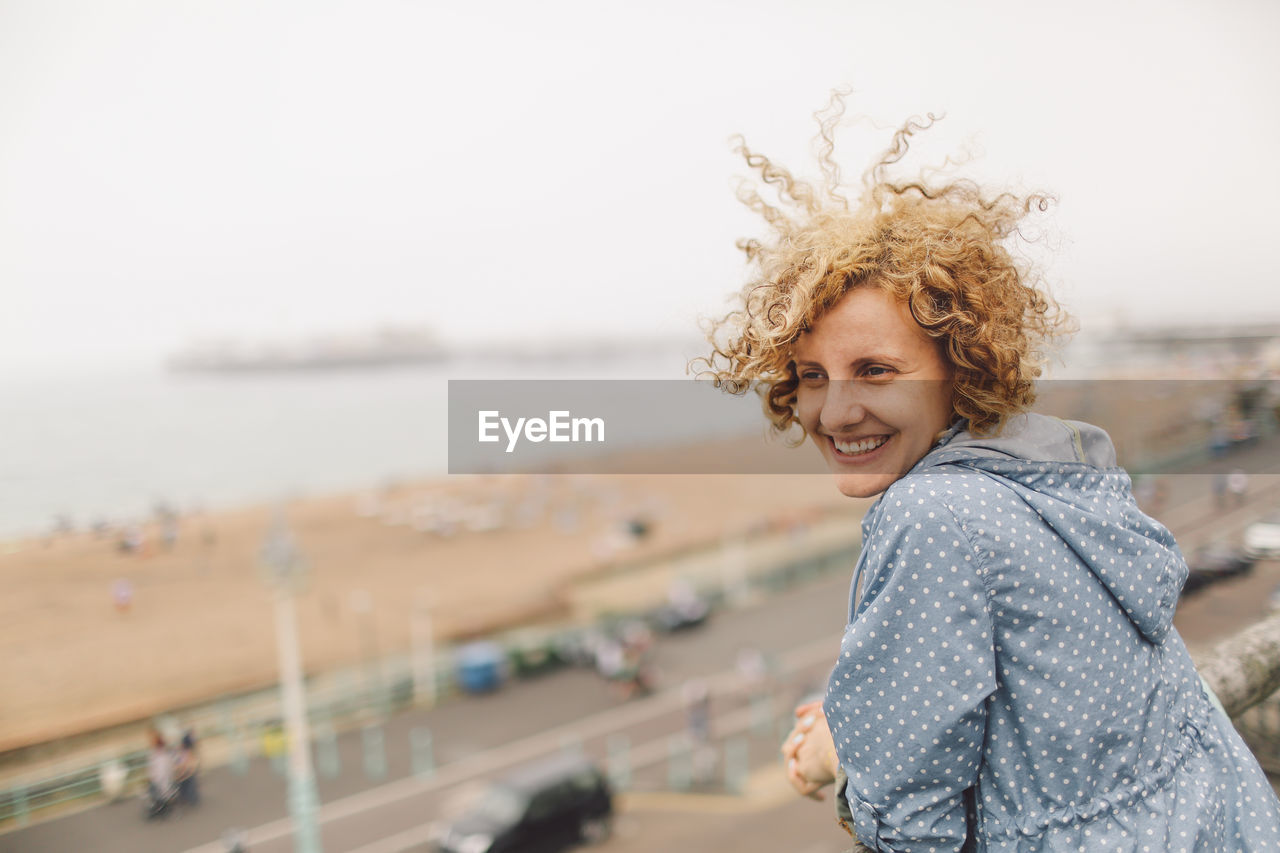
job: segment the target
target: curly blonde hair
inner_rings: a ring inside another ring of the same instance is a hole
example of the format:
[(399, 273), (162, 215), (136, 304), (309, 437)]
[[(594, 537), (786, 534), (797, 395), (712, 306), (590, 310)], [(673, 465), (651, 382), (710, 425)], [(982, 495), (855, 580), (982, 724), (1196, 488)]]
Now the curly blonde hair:
[(789, 171), (752, 150), (739, 138), (736, 150), (793, 213), (764, 201), (754, 186), (744, 183), (737, 192), (741, 201), (764, 217), (774, 233), (771, 241), (743, 240), (738, 244), (759, 273), (741, 292), (741, 308), (712, 323), (707, 335), (714, 349), (699, 374), (737, 395), (755, 385), (775, 430), (785, 433), (794, 422), (798, 378), (791, 351), (796, 339), (848, 292), (860, 286), (881, 286), (907, 305), (914, 320), (939, 345), (954, 379), (953, 408), (977, 435), (997, 431), (1007, 418), (1034, 403), (1034, 381), (1041, 372), (1046, 344), (1069, 330), (1069, 317), (1035, 282), (1027, 265), (1016, 260), (1004, 245), (1029, 211), (1047, 209), (1053, 198), (1042, 194), (985, 196), (975, 183), (958, 179), (934, 186), (924, 176), (899, 184), (888, 179), (885, 172), (907, 154), (911, 136), (930, 127), (938, 117), (908, 120), (894, 135), (890, 146), (863, 176), (864, 193), (855, 207), (841, 193), (840, 169), (833, 159), (834, 130), (844, 111), (844, 93), (838, 92), (819, 114), (818, 160), (825, 181), (819, 186), (794, 178)]

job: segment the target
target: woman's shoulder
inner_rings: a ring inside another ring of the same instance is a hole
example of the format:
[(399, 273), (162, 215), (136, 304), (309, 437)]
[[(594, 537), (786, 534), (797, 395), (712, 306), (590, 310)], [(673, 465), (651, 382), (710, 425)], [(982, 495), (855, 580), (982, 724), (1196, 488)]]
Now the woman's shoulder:
[(894, 538), (907, 531), (957, 532), (971, 542), (981, 539), (981, 533), (993, 518), (1001, 517), (1016, 505), (1021, 505), (1021, 499), (1007, 483), (977, 470), (962, 466), (942, 465), (906, 475), (890, 486), (881, 497), (872, 522), (864, 531), (869, 538)]
[(875, 509), (874, 516), (866, 532), (870, 541), (948, 534), (962, 534), (976, 514), (974, 510), (990, 504), (996, 499), (993, 491), (999, 487), (980, 473), (960, 468), (950, 470), (945, 466), (903, 476), (884, 492)]
[[(965, 503), (967, 494), (981, 494), (980, 475), (965, 471), (951, 473), (936, 470), (928, 473), (913, 474), (898, 480), (883, 494), (872, 523), (865, 532), (863, 560), (868, 579), (865, 596), (869, 602), (887, 585), (913, 585), (917, 575), (927, 575), (930, 581), (925, 584), (935, 598), (965, 588), (980, 589), (984, 559), (975, 544), (973, 521)], [(892, 581), (903, 573), (910, 575), (912, 580)]]
[(916, 508), (925, 508), (935, 511), (942, 510), (959, 517), (972, 505), (987, 501), (1001, 499), (1008, 490), (991, 477), (977, 470), (956, 465), (939, 465), (922, 471), (912, 472), (899, 479), (885, 491), (881, 502), (885, 509), (901, 511)]

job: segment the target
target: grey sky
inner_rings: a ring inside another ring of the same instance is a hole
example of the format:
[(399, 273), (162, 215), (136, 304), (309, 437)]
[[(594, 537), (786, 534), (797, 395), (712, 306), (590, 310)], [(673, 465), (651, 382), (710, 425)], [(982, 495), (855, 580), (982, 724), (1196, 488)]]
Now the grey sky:
[(745, 172), (726, 141), (735, 131), (783, 162), (811, 172), (812, 113), (836, 85), (852, 85), (851, 109), (877, 121), (846, 129), (840, 157), (854, 178), (904, 117), (932, 110), (948, 114), (927, 148), (932, 160), (966, 149), (982, 153), (969, 169), (980, 178), (1055, 191), (1062, 202), (1049, 219), (1050, 282), (1085, 322), (1218, 318), (1280, 319), (1280, 294), (1270, 270), (1280, 145), (1279, 5), (1269, 2), (1007, 4), (700, 2), (72, 2), (0, 2), (0, 365), (16, 373), (153, 359), (193, 339), (361, 329), (381, 323), (426, 324), (453, 340), (684, 331), (699, 315), (717, 312), (745, 275), (733, 239), (762, 230), (732, 199), (732, 178)]

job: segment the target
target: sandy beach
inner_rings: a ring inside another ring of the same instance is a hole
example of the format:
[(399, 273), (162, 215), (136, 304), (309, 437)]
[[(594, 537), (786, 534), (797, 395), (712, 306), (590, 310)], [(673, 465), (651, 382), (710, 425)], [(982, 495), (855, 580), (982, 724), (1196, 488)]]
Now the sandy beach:
[[(314, 672), (408, 649), (414, 601), (428, 598), (438, 641), (476, 636), (509, 624), (567, 616), (562, 593), (567, 583), (613, 567), (720, 540), (726, 534), (841, 512), (855, 525), (864, 505), (840, 497), (826, 475), (659, 475), (641, 474), (444, 477), (370, 492), (298, 500), (286, 508), (289, 524), (307, 565), (307, 585), (297, 601), (305, 667)], [(173, 548), (164, 548), (157, 523), (142, 527), (142, 549), (128, 554), (118, 548), (118, 534), (98, 539), (88, 533), (0, 544), (0, 574), (7, 592), (0, 601), (0, 654), (6, 662), (0, 696), (0, 752), (141, 719), (178, 707), (275, 682), (276, 659), (270, 588), (258, 554), (276, 509), (258, 507), (181, 518)], [(121, 578), (133, 589), (128, 610), (117, 609), (112, 592)], [(795, 469), (795, 452), (773, 444), (780, 470)], [(632, 520), (642, 520), (647, 531), (640, 539), (624, 533)], [(627, 470), (645, 470), (642, 455)]]

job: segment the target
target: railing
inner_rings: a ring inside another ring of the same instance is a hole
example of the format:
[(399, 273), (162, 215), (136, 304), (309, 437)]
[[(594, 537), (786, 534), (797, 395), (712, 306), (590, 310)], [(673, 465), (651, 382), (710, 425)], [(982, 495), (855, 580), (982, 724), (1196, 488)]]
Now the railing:
[(1221, 644), (1201, 664), (1202, 675), (1217, 695), (1239, 731), (1264, 768), (1270, 773), (1280, 773), (1280, 639), (1280, 615), (1273, 615)]
[(1280, 688), (1280, 614), (1258, 622), (1218, 645), (1212, 652), (1197, 663), (1202, 676), (1218, 697), (1228, 715), (1234, 719), (1247, 710), (1274, 696)]
[[(8, 820), (19, 826), (25, 824), (32, 813), (56, 808), (84, 798), (103, 796), (110, 783), (104, 784), (104, 772), (109, 776), (112, 771), (104, 769), (105, 765), (88, 767), (45, 778), (33, 783), (0, 792), (0, 827)], [(114, 767), (118, 767), (124, 784), (135, 785), (146, 778), (147, 755), (145, 751), (134, 751), (115, 759)]]

